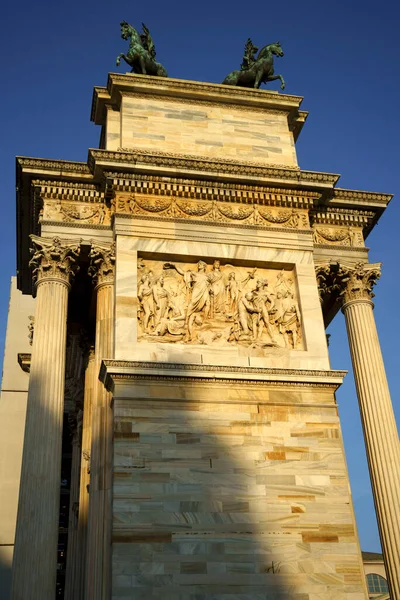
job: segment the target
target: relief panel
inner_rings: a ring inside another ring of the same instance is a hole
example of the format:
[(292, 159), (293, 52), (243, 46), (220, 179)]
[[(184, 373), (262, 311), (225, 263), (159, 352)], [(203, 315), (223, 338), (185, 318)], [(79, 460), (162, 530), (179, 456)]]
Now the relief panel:
[(138, 265), (138, 341), (173, 343), (199, 344), (224, 347), (235, 346), (266, 348), (304, 349), (298, 294), (294, 268), (279, 269), (239, 266), (223, 264), (218, 260), (190, 263), (140, 259)]
[(40, 216), (43, 221), (50, 221), (104, 225), (110, 225), (111, 220), (110, 209), (103, 203), (66, 202), (59, 199), (53, 200), (45, 199), (42, 213)]

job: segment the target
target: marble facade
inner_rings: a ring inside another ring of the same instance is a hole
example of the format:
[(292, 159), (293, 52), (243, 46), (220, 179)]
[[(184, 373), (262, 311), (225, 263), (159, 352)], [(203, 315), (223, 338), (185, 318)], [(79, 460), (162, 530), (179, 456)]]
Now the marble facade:
[[(372, 312), (372, 287), (379, 275), (379, 265), (370, 265), (365, 240), (392, 196), (337, 188), (338, 175), (300, 170), (294, 145), (308, 114), (299, 109), (303, 98), (265, 91), (136, 75), (110, 74), (107, 87), (95, 87), (91, 119), (102, 128), (100, 148), (90, 150), (87, 163), (17, 158), (19, 188), (18, 287), (27, 298), (36, 295), (36, 307), (25, 333), (33, 339), (32, 351), (19, 358), (29, 382), (25, 428), (13, 570), (12, 600), (30, 597), (53, 600), (55, 590), (63, 421), (67, 415), (73, 441), (65, 593), (66, 600), (111, 600), (157, 598), (191, 600), (321, 600), (364, 600), (367, 594), (335, 396), (345, 373), (331, 370), (325, 328), (341, 306), (345, 315), (392, 598), (400, 597), (400, 575), (397, 560), (400, 536), (393, 514), (400, 508), (400, 449)], [(36, 561), (26, 551), (28, 541), (35, 540)], [(384, 420), (386, 430), (376, 426)]]

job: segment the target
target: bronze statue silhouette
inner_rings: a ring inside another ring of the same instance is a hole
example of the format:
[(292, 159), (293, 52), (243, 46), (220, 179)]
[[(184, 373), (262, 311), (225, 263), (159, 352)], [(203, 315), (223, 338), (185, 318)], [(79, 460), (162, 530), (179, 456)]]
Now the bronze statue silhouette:
[(233, 71), (224, 79), (223, 84), (243, 87), (256, 88), (260, 88), (261, 83), (266, 83), (275, 80), (280, 79), (281, 83), (281, 89), (285, 89), (285, 82), (281, 74), (274, 75), (274, 55), (280, 57), (284, 55), (283, 51), (279, 42), (262, 47), (256, 59), (255, 54), (258, 49), (249, 38), (246, 44), (241, 69)]
[(155, 61), (156, 54), (153, 40), (147, 27), (142, 22), (142, 34), (138, 33), (135, 28), (130, 25), (125, 21), (121, 21), (121, 37), (125, 40), (131, 40), (127, 54), (122, 53), (117, 56), (116, 65), (119, 66), (122, 58), (132, 67), (131, 72), (139, 74), (143, 74), (167, 77), (167, 72), (161, 64)]

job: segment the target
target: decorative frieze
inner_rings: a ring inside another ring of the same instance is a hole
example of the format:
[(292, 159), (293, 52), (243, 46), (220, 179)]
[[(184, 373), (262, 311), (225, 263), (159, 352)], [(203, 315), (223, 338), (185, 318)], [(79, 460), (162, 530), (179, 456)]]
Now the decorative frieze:
[(364, 241), (362, 231), (359, 227), (355, 228), (351, 226), (345, 227), (313, 227), (313, 237), (315, 245), (331, 245), (336, 246), (359, 247), (364, 247)]
[(45, 199), (43, 209), (40, 216), (41, 221), (62, 222), (103, 225), (110, 225), (110, 208), (104, 203), (67, 202), (59, 199), (53, 200)]
[(32, 257), (29, 264), (32, 270), (32, 276), (37, 285), (46, 280), (58, 280), (69, 284), (71, 280), (79, 268), (76, 261), (80, 253), (80, 244), (73, 240), (62, 240), (58, 237), (50, 238), (43, 238), (32, 235), (30, 237), (33, 248), (30, 250)]
[(301, 319), (293, 271), (240, 267), (222, 263), (215, 259), (211, 265), (200, 259), (196, 265), (191, 264), (153, 261), (140, 261), (138, 274), (139, 326), (139, 340), (151, 342), (188, 343), (225, 347), (240, 345), (264, 348), (271, 347), (294, 349), (303, 349), (301, 326)]
[(133, 195), (117, 195), (113, 208), (117, 214), (140, 216), (178, 220), (194, 220), (214, 224), (229, 223), (236, 226), (241, 224), (257, 226), (259, 228), (276, 227), (292, 229), (309, 229), (308, 215), (306, 210), (282, 209), (254, 204), (246, 204), (229, 202), (189, 200), (168, 196), (152, 196), (141, 194)]

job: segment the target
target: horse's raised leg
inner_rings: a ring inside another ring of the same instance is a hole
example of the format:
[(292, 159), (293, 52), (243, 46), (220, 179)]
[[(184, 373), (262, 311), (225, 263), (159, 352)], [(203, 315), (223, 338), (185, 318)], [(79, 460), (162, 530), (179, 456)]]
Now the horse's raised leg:
[(258, 73), (255, 79), (254, 86), (255, 89), (259, 89), (262, 82), (262, 73), (259, 74)]
[(116, 66), (119, 66), (121, 61), (121, 58), (124, 58), (126, 61), (126, 58), (124, 54), (122, 53), (118, 55), (116, 61)]
[(285, 82), (283, 78), (279, 73), (278, 75), (274, 75), (268, 76), (265, 80), (265, 82), (271, 81), (275, 80), (280, 79), (281, 83), (281, 89), (284, 90), (285, 88)]

